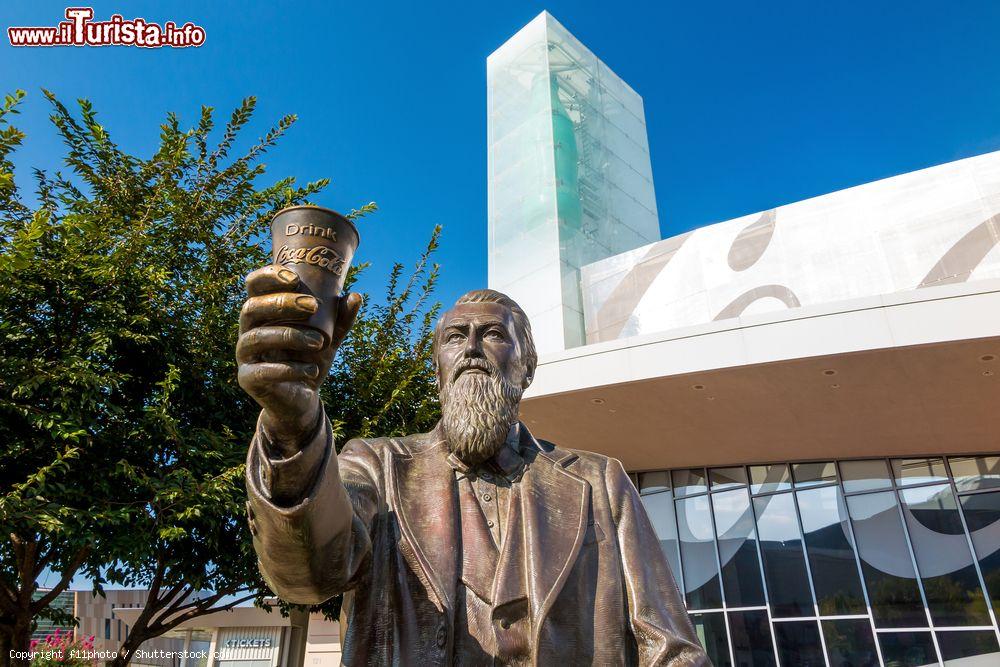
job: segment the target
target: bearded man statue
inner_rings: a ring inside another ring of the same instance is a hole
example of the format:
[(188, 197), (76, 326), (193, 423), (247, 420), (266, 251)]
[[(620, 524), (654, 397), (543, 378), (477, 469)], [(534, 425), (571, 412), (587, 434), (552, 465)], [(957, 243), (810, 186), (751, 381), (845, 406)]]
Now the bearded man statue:
[(355, 293), (341, 299), (333, 339), (288, 324), (307, 319), (317, 306), (313, 297), (298, 293), (298, 279), (293, 272), (270, 265), (250, 275), (237, 352), (240, 385), (263, 407), (247, 461), (248, 516), (261, 572), (275, 593), (288, 602), (313, 605), (342, 593), (342, 660), (345, 665), (708, 665), (640, 498), (619, 461), (593, 453), (561, 448), (535, 438), (518, 418), (519, 403), (535, 372), (537, 359), (528, 318), (512, 299), (491, 289), (467, 292), (438, 322), (433, 348), (443, 417), (431, 432), (396, 438), (354, 439), (338, 453), (317, 391), (361, 304)]

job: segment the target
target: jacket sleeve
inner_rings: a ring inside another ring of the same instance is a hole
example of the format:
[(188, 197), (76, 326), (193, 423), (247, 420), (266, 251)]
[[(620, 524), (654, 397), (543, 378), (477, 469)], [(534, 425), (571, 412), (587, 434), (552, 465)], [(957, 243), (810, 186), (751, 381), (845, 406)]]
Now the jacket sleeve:
[(637, 491), (618, 460), (610, 459), (606, 474), (606, 481), (621, 554), (621, 560), (626, 587), (629, 625), (636, 642), (640, 665), (669, 665), (673, 667), (711, 665), (697, 638), (652, 526)]
[(324, 413), (316, 433), (308, 444), (290, 458), (273, 457), (266, 435), (259, 424), (248, 454), (246, 473), (248, 519), (261, 573), (272, 590), (285, 601), (301, 604), (317, 604), (354, 587), (367, 571), (371, 549), (370, 529), (382, 503), (380, 459), (366, 441), (358, 440), (348, 442), (339, 456), (335, 452), (330, 423)]

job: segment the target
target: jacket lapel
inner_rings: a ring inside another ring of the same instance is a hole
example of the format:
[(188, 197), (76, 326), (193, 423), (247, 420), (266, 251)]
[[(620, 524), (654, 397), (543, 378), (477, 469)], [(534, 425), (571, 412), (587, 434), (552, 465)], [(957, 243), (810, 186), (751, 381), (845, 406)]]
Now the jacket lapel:
[(538, 646), (538, 636), (545, 618), (567, 578), (578, 555), (585, 535), (590, 508), (590, 486), (588, 481), (564, 469), (576, 456), (569, 452), (562, 452), (557, 455), (538, 444), (522, 424), (522, 449), (528, 457), (533, 458), (526, 467), (521, 483), (521, 508), (524, 534), (529, 604), (531, 609), (534, 629), (534, 646)]
[(410, 454), (396, 454), (393, 458), (393, 508), (396, 512), (403, 541), (400, 548), (418, 577), (435, 597), (437, 605), (441, 611), (453, 609), (456, 583), (459, 536), (457, 519), (458, 505), (454, 472), (447, 462), (447, 445), (441, 440), (424, 449)]

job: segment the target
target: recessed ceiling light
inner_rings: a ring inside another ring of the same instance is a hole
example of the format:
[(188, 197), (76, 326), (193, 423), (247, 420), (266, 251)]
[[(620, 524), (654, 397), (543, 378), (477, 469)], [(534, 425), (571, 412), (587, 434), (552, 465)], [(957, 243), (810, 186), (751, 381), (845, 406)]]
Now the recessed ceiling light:
[(714, 396), (709, 396), (708, 395), (707, 400), (712, 401), (716, 400)]
[(837, 371), (833, 369), (827, 369), (823, 371), (823, 374), (827, 376), (832, 376), (837, 374)]
[(705, 386), (701, 384), (696, 384), (691, 387), (693, 390), (700, 391), (705, 389)]
[(829, 386), (833, 389), (839, 389), (841, 385), (837, 384), (832, 384)]
[(600, 405), (605, 403), (605, 400), (601, 398), (591, 398), (590, 402), (595, 405)]
[(983, 373), (984, 376), (991, 376), (993, 375), (993, 371), (989, 370), (985, 371)]
[(995, 360), (996, 356), (992, 354), (985, 354), (980, 357), (980, 361), (985, 362), (991, 362)]

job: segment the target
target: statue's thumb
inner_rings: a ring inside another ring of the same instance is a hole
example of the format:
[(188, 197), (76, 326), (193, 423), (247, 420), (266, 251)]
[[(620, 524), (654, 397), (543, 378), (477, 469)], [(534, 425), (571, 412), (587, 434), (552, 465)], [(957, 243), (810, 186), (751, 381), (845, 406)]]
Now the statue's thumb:
[(352, 327), (355, 321), (360, 308), (363, 302), (362, 295), (352, 292), (340, 299), (335, 327), (330, 344), (335, 348), (339, 347)]

